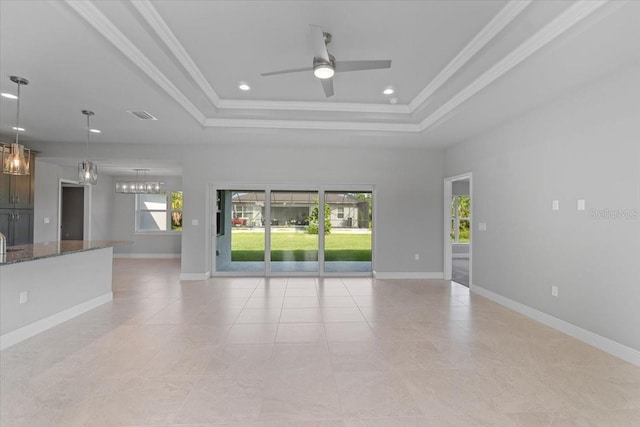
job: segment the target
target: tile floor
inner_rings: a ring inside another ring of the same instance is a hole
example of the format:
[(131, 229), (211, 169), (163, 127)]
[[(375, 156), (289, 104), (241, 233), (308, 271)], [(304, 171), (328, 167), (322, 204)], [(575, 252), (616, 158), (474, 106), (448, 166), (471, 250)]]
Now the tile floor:
[(341, 426), (640, 426), (640, 369), (472, 294), (465, 287), (440, 280), (391, 281), (362, 278), (327, 279), (299, 278), (280, 279), (238, 278), (179, 283), (179, 262), (171, 260), (116, 260), (114, 266), (114, 301), (1, 352), (0, 424), (7, 427), (72, 426)]

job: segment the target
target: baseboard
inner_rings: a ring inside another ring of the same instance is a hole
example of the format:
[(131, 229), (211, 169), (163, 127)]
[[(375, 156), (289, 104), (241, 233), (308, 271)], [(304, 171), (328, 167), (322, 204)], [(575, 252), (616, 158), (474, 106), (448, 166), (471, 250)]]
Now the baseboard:
[(183, 281), (202, 280), (206, 280), (211, 276), (211, 272), (206, 272), (204, 273), (181, 273), (180, 276), (180, 280)]
[(155, 254), (147, 253), (149, 254), (139, 253), (114, 253), (112, 258), (119, 259), (181, 259), (181, 254)]
[(570, 323), (500, 295), (476, 285), (470, 284), (470, 290), (497, 303), (564, 333), (619, 358), (640, 367), (640, 351), (633, 349)]
[(0, 336), (0, 350), (7, 348), (47, 330), (64, 322), (82, 314), (99, 306), (113, 300), (113, 293), (109, 292), (45, 318)]
[(373, 274), (374, 278), (379, 279), (443, 279), (444, 275), (443, 272), (378, 272), (374, 271)]

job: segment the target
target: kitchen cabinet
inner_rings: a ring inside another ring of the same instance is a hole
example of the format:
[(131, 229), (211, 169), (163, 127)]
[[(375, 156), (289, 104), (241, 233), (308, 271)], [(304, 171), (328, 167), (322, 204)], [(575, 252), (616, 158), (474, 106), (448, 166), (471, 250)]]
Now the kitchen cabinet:
[(35, 157), (32, 152), (30, 159), (30, 175), (19, 176), (4, 174), (0, 171), (0, 230), (7, 238), (7, 246), (11, 246), (30, 243), (33, 242), (34, 199), (35, 187)]
[(0, 232), (6, 236), (7, 242), (7, 246), (12, 246), (33, 243), (33, 209), (0, 209)]

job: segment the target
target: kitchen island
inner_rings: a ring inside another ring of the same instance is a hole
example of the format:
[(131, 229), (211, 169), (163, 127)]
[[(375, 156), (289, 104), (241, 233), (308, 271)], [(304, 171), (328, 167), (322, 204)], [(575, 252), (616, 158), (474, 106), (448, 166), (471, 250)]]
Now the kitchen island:
[(124, 241), (67, 241), (39, 243), (16, 246), (7, 248), (7, 253), (0, 255), (0, 349), (3, 349), (112, 300), (112, 273), (113, 247), (131, 243)]

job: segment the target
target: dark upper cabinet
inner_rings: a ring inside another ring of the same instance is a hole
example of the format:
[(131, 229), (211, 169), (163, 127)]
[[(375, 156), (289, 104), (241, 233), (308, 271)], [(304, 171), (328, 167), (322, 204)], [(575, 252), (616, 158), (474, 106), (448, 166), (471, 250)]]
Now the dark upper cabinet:
[(11, 246), (32, 243), (33, 241), (34, 202), (35, 184), (35, 157), (31, 153), (30, 160), (30, 175), (18, 176), (3, 174), (0, 170), (0, 231), (7, 237), (7, 246)]

